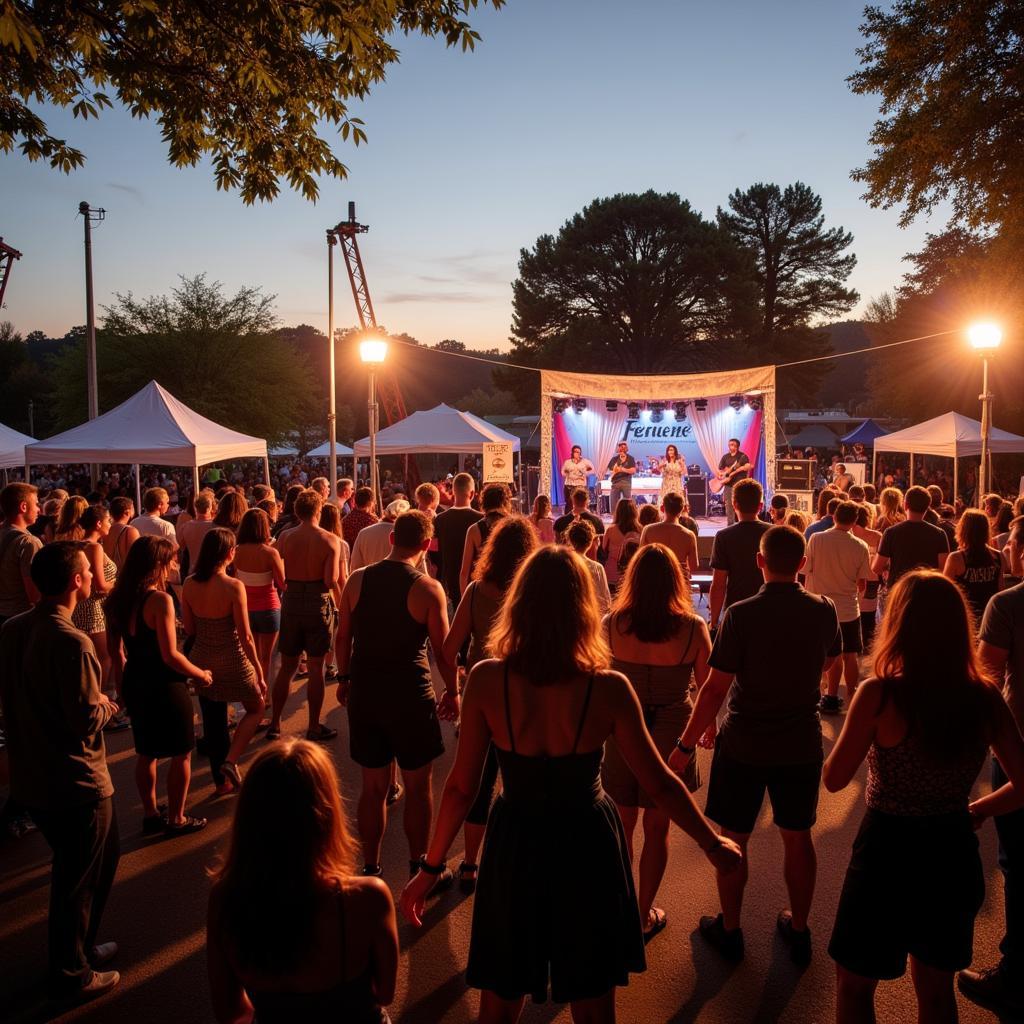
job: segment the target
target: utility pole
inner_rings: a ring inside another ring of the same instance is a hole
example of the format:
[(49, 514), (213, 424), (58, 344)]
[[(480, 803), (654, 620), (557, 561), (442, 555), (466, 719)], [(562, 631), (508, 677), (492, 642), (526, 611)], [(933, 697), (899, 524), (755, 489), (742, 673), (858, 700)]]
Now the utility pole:
[[(92, 224), (103, 222), (106, 210), (102, 208), (92, 209), (87, 202), (82, 201), (79, 206), (79, 213), (83, 216), (84, 228), (87, 333), (86, 338), (88, 418), (92, 420), (98, 417), (98, 387), (93, 278), (92, 271)], [(96, 487), (98, 476), (98, 467), (93, 464), (90, 468), (93, 491)]]
[(28, 415), (29, 435), (35, 438), (34, 421), (34, 401), (31, 399), (28, 400)]

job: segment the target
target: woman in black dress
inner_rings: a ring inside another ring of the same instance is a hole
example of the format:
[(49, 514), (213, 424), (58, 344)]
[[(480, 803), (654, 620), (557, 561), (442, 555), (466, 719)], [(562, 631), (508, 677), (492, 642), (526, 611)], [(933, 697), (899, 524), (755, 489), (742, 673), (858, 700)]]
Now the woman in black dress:
[[(174, 835), (204, 828), (207, 820), (184, 814), (191, 773), (191, 752), (194, 747), (193, 708), (186, 680), (191, 677), (201, 686), (211, 685), (212, 673), (197, 667), (177, 649), (174, 606), (166, 587), (169, 573), (177, 567), (175, 547), (167, 539), (143, 535), (131, 546), (116, 584), (105, 604), (109, 648), (119, 682), (118, 691), (130, 715), (137, 758), (135, 776), (143, 806), (143, 832), (148, 835), (161, 831)], [(157, 805), (157, 760), (171, 758), (167, 779), (167, 805), (164, 811)]]
[[(680, 779), (665, 766), (647, 732), (636, 693), (623, 675), (608, 669), (610, 657), (589, 572), (578, 555), (563, 548), (545, 547), (532, 554), (521, 566), (490, 637), (489, 651), (494, 657), (476, 664), (466, 682), (456, 760), (447, 781), (433, 839), (419, 871), (402, 893), (403, 914), (419, 926), (426, 895), (444, 867), (444, 858), (479, 790), (481, 772), (493, 739), (504, 785), (489, 815), (474, 909), (467, 982), (482, 991), (479, 1020), (485, 1024), (517, 1020), (526, 995), (542, 1002), (550, 991), (553, 1001), (571, 1003), (574, 1019), (614, 1022), (614, 988), (645, 967), (643, 936), (625, 836), (614, 802), (601, 789), (600, 772), (604, 741), (612, 736), (643, 789), (702, 847), (715, 867), (726, 872), (741, 865), (739, 847), (717, 834), (698, 809)], [(552, 850), (567, 870), (552, 870)]]

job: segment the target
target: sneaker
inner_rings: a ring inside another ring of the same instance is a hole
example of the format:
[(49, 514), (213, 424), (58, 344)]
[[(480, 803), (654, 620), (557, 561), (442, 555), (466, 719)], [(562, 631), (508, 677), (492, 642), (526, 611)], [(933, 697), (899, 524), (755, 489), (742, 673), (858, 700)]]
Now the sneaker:
[(63, 1008), (67, 1008), (98, 998), (106, 994), (116, 987), (120, 981), (120, 974), (116, 971), (103, 972), (94, 970), (88, 981), (79, 987), (70, 991), (64, 986), (50, 988), (49, 998), (58, 1004)]
[(967, 969), (959, 972), (957, 979), (958, 988), (962, 994), (976, 1002), (999, 1010), (1019, 1013), (1024, 1011), (1024, 983), (1012, 984), (1001, 967), (997, 965), (976, 970)]
[(311, 741), (318, 742), (326, 742), (331, 740), (338, 735), (337, 730), (320, 723), (315, 728), (307, 731), (306, 738)]
[(811, 935), (809, 927), (801, 931), (794, 929), (792, 922), (792, 912), (788, 910), (782, 910), (779, 915), (777, 921), (777, 929), (783, 939), (789, 947), (791, 960), (798, 966), (805, 967), (809, 965), (812, 958)]
[(742, 929), (727, 930), (724, 926), (723, 915), (719, 913), (716, 917), (708, 916), (701, 917), (699, 923), (699, 931), (702, 937), (728, 960), (734, 963), (738, 963), (744, 959), (744, 941)]
[(819, 712), (826, 714), (836, 714), (840, 713), (844, 701), (837, 696), (823, 695), (819, 702)]

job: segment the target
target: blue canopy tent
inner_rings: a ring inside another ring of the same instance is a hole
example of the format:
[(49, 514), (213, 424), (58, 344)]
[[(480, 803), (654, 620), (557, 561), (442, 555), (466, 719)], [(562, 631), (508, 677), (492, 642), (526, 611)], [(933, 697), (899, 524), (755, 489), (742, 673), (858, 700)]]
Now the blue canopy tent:
[(871, 418), (865, 420), (851, 432), (840, 438), (840, 442), (851, 444), (860, 443), (867, 447), (872, 447), (876, 439), (889, 433)]

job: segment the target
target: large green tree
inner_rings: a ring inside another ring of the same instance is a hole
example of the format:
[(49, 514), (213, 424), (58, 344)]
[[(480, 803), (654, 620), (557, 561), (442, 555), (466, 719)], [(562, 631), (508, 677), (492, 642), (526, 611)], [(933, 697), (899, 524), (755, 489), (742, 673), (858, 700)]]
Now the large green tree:
[[(154, 379), (197, 412), (234, 429), (276, 442), (321, 418), (322, 392), (306, 358), (292, 345), (274, 333), (273, 299), (256, 288), (242, 288), (230, 297), (219, 284), (201, 276), (184, 277), (170, 295), (138, 300), (131, 295), (118, 295), (116, 303), (105, 308), (97, 345), (100, 412), (110, 409)], [(77, 340), (55, 358), (53, 366), (53, 404), (60, 428), (70, 427), (86, 419), (85, 345)]]
[[(27, 342), (9, 321), (1, 321), (0, 326), (0, 422), (23, 433), (41, 432), (47, 425), (48, 403), (46, 399), (48, 384), (42, 368), (31, 358)], [(33, 407), (33, 417), (29, 416), (30, 402)]]
[(87, 120), (118, 101), (135, 117), (156, 117), (173, 164), (190, 167), (208, 157), (219, 189), (238, 188), (245, 203), (275, 198), (282, 180), (309, 199), (318, 196), (318, 175), (345, 177), (346, 169), (320, 131), (323, 124), (357, 144), (365, 139), (362, 121), (350, 115), (350, 102), (364, 99), (399, 59), (396, 36), (417, 33), (471, 50), (479, 38), (465, 16), (482, 5), (504, 6), (501, 0), (266, 0), (0, 0), (0, 150), (19, 148), (24, 155), (68, 172), (84, 163), (84, 153), (49, 132), (39, 110), (47, 104), (73, 109), (75, 116)]
[(748, 258), (726, 233), (700, 216), (679, 195), (650, 192), (597, 199), (563, 225), (557, 236), (542, 235), (531, 250), (521, 250), (518, 277), (513, 286), (512, 360), (529, 365), (610, 372), (653, 373), (729, 365), (736, 343), (753, 327), (752, 269)]
[(848, 80), (854, 92), (879, 96), (881, 116), (868, 137), (875, 154), (852, 176), (867, 185), (866, 199), (874, 206), (904, 205), (903, 225), (941, 203), (950, 202), (954, 221), (972, 228), (1016, 224), (1019, 229), (1024, 209), (1024, 92), (1020, 70), (1024, 64), (1024, 7), (1019, 0), (899, 0), (889, 6), (867, 6), (861, 30), (867, 41), (859, 51), (861, 67)]

